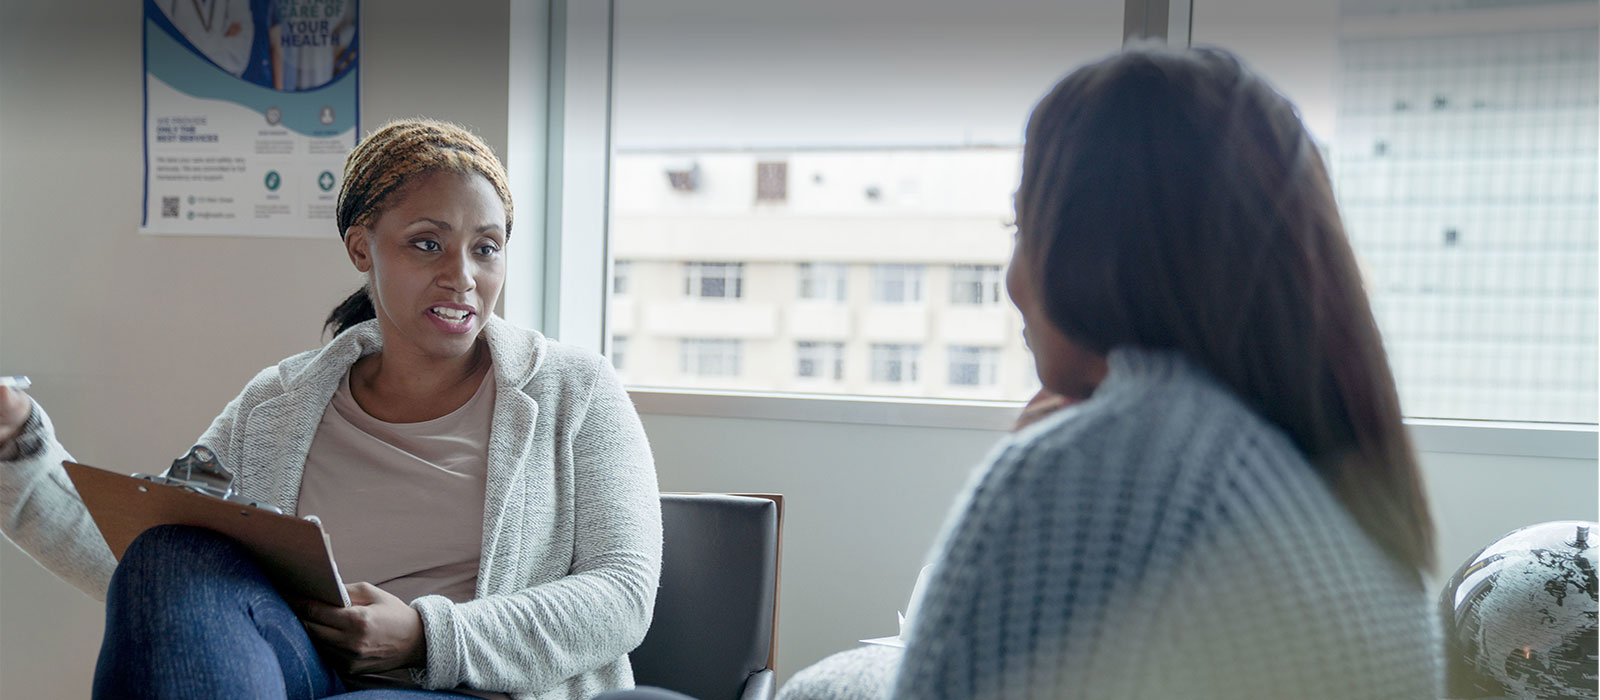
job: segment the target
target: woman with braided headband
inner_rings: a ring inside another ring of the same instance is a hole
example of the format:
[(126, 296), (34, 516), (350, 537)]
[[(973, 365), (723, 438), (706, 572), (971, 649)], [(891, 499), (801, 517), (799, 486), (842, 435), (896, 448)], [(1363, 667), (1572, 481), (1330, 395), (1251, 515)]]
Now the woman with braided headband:
[(0, 390), (0, 501), (5, 535), (62, 578), (106, 603), (107, 624), (93, 689), (100, 698), (388, 698), (446, 696), (583, 699), (633, 683), (626, 654), (640, 643), (649, 623), (660, 567), (660, 515), (653, 463), (638, 417), (606, 360), (491, 316), (502, 284), (513, 211), (503, 168), (483, 141), (453, 125), (425, 120), (386, 124), (349, 154), (336, 219), (350, 260), (367, 282), (326, 320), (333, 340), (261, 371), (198, 440), (236, 473), (236, 492), (289, 513), (318, 516), (329, 534), (352, 605), (344, 608), (280, 597), (241, 549), (225, 537), (194, 527), (164, 526), (145, 532), (115, 561), (60, 467), (67, 455), (42, 409), (17, 391)]

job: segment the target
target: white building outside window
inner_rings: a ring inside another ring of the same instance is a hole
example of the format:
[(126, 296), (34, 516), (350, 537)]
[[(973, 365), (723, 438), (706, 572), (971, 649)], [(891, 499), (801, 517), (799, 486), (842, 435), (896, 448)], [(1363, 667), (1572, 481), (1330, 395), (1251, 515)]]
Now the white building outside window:
[(993, 386), (998, 382), (1000, 349), (993, 347), (965, 346), (949, 346), (948, 351), (948, 360), (949, 366), (948, 383), (955, 386)]
[(735, 299), (743, 297), (743, 263), (685, 262), (684, 292), (686, 296), (705, 298), (722, 298)]
[(1004, 298), (1002, 293), (1003, 267), (996, 265), (956, 265), (951, 268), (951, 303), (955, 305), (992, 305), (1001, 303)]
[(847, 284), (848, 266), (841, 264), (817, 263), (798, 263), (799, 286), (798, 293), (800, 299), (809, 300), (844, 302), (847, 297)]
[(885, 304), (913, 304), (922, 302), (925, 265), (893, 264), (878, 264), (873, 266), (873, 302)]
[(835, 342), (801, 341), (796, 344), (796, 376), (802, 378), (828, 379), (839, 381), (843, 379), (844, 369), (843, 342)]
[(922, 346), (915, 344), (873, 344), (871, 348), (871, 380), (880, 383), (915, 383), (918, 379), (918, 361)]
[[(634, 290), (606, 319), (643, 348), (687, 335), (742, 339), (747, 372), (724, 381), (684, 382), (689, 387), (782, 392), (793, 380), (795, 343), (825, 338), (868, 349), (875, 343), (999, 348), (1005, 370), (988, 395), (1021, 401), (1036, 391), (1018, 317), (1000, 285), (1011, 249), (1012, 198), (1020, 172), (1021, 121), (1062, 71), (1117, 50), (1123, 36), (1124, 4), (1038, 3), (1004, 0), (980, 33), (960, 4), (899, 2), (919, 17), (914, 26), (876, 2), (788, 5), (770, 12), (731, 0), (632, 0), (616, 3), (611, 252), (633, 263), (624, 287), (684, 273), (687, 299), (742, 299), (738, 305), (666, 303)], [(1295, 10), (1263, 17), (1268, 0), (1221, 0), (1194, 11), (1193, 42), (1228, 46), (1295, 102), (1327, 162), (1346, 230), (1362, 267), (1405, 412), (1409, 417), (1594, 424), (1600, 404), (1596, 209), (1597, 37), (1592, 3), (1533, 0), (1298, 0)], [(941, 374), (918, 384), (885, 385), (873, 352), (846, 353), (846, 381), (814, 383), (816, 392), (937, 397), (954, 386)], [(816, 303), (840, 294), (820, 264), (753, 300), (742, 292), (743, 273), (758, 279), (817, 260), (844, 261), (858, 303)], [(919, 52), (931, 25), (970, 35), (973, 51), (928, 54), (926, 60), (859, 71), (889, 46)], [(748, 32), (733, 34), (684, 10), (708, 5), (749, 10)], [(635, 360), (631, 383), (669, 388), (680, 378), (671, 368)], [(727, 85), (758, 82), (782, 65), (782, 82), (766, 93), (732, 94)], [(688, 162), (702, 174), (690, 198), (669, 177)], [(838, 105), (815, 94), (852, 94), (851, 119), (838, 120)], [(746, 260), (745, 268), (683, 268), (689, 261)], [(752, 40), (771, 52), (755, 63), (737, 61)], [(957, 90), (980, 109), (939, 110)], [(872, 29), (856, 37), (831, 30), (843, 23)], [(925, 265), (938, 265), (934, 292), (926, 293)], [(797, 48), (830, 41), (827, 56)], [(973, 82), (952, 77), (980, 73), (994, 78)]]
[(691, 376), (717, 376), (738, 377), (741, 372), (742, 342), (736, 339), (681, 339), (680, 344), (680, 370), (683, 374)]

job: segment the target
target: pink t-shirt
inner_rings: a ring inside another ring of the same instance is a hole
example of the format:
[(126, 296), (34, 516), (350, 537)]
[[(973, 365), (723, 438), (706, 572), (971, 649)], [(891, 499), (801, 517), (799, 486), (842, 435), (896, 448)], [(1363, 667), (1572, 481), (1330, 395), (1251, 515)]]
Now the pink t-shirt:
[[(474, 395), (460, 408), (440, 418), (414, 423), (389, 423), (368, 415), (352, 397), (347, 370), (321, 420), (306, 459), (296, 513), (318, 516), (327, 532), (340, 575), (346, 583), (368, 582), (407, 602), (434, 593), (460, 603), (474, 598), (481, 554), (488, 443), (495, 393), (492, 371), (488, 372)], [(392, 687), (413, 687), (405, 670), (344, 678), (350, 690)], [(508, 698), (504, 694), (457, 690), (483, 698)]]
[(494, 401), (493, 372), (488, 372), (475, 394), (462, 407), (440, 418), (414, 423), (388, 423), (370, 416), (353, 400), (347, 372), (324, 414), (308, 453), (299, 494), (298, 515), (318, 515), (328, 536), (341, 577), (346, 583), (366, 581), (408, 602), (423, 595), (440, 594), (460, 603), (474, 598), (482, 545), (488, 441)]

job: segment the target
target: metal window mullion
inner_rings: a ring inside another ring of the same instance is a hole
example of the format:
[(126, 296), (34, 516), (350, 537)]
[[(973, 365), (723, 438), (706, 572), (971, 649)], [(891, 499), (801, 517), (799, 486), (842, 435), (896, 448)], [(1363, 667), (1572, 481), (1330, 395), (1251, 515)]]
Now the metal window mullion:
[(1123, 35), (1123, 45), (1136, 41), (1156, 41), (1182, 47), (1190, 47), (1192, 39), (1193, 0), (1125, 0)]
[(1167, 41), (1169, 0), (1125, 0), (1123, 44), (1143, 40), (1155, 40), (1163, 42)]
[(542, 325), (546, 335), (595, 351), (603, 351), (607, 341), (605, 330), (609, 292), (608, 215), (609, 211), (612, 60), (614, 0), (550, 0), (548, 101), (543, 308)]

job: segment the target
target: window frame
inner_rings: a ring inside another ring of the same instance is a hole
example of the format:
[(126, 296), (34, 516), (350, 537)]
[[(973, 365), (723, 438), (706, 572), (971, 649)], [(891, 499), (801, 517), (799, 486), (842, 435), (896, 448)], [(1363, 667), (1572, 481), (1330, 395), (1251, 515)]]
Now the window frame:
[[(946, 345), (946, 365), (947, 385), (954, 387), (961, 387), (967, 390), (992, 388), (998, 385), (1000, 374), (1000, 361), (1001, 351), (998, 347), (975, 345)], [(963, 365), (971, 365), (975, 370), (975, 381), (971, 383), (956, 382), (956, 363), (958, 355), (963, 358)]]
[[(743, 364), (743, 344), (740, 339), (720, 338), (686, 338), (679, 338), (679, 364), (680, 374), (687, 377), (701, 378), (708, 377), (735, 377), (742, 376)], [(713, 354), (716, 355), (717, 364), (730, 371), (707, 373), (701, 370)], [(690, 372), (691, 366), (696, 371)]]
[[(956, 264), (949, 266), (949, 302), (952, 307), (971, 308), (986, 308), (1004, 304), (1004, 295), (1000, 292), (1004, 289), (1005, 266), (986, 264)], [(976, 302), (960, 298), (960, 287), (976, 284), (978, 293)]]
[(621, 336), (613, 335), (609, 341), (606, 356), (611, 362), (613, 369), (620, 374), (627, 371), (628, 348), (630, 344), (629, 336)]
[[(905, 343), (868, 343), (868, 383), (891, 386), (917, 385), (924, 380), (921, 370), (922, 356), (926, 347), (926, 343)], [(896, 379), (879, 379), (878, 372), (881, 357), (885, 364), (894, 364)]]
[(755, 180), (756, 187), (755, 200), (757, 204), (768, 205), (787, 204), (789, 191), (788, 180), (788, 160), (759, 159), (755, 164), (757, 174)]
[[(683, 261), (683, 274), (685, 297), (692, 300), (718, 303), (736, 301), (744, 298), (744, 283), (745, 279), (743, 262), (725, 262)], [(704, 293), (706, 281), (721, 279), (724, 293), (720, 295), (708, 295)], [(714, 268), (720, 270), (722, 275), (709, 275), (705, 273)]]
[[(796, 264), (797, 287), (796, 292), (798, 302), (818, 304), (848, 304), (848, 282), (850, 266), (844, 263), (812, 262), (801, 262)], [(811, 292), (823, 291), (820, 296), (807, 296), (808, 285)], [(828, 271), (823, 274), (817, 274), (824, 270)]]
[[(870, 290), (869, 303), (878, 306), (916, 306), (926, 303), (926, 291), (927, 265), (911, 263), (870, 263)], [(890, 284), (899, 284), (902, 298), (896, 300), (883, 299), (879, 294)]]
[[(802, 382), (843, 382), (844, 350), (845, 343), (838, 341), (816, 340), (795, 340), (795, 379)], [(800, 372), (802, 363), (810, 362), (813, 368), (819, 370), (819, 374), (807, 375)]]
[[(504, 312), (508, 319), (578, 346), (600, 351), (610, 342), (605, 320), (610, 299), (609, 252), (606, 246), (610, 207), (610, 145), (614, 0), (524, 0), (512, 4), (511, 121), (507, 158), (520, 221), (531, 221), (538, 242), (509, 248), (510, 264), (517, 272), (507, 285)], [(649, 414), (1003, 431), (1011, 427), (1023, 402), (797, 394), (629, 387), (639, 413)], [(1406, 418), (1416, 448), (1422, 452), (1596, 460), (1600, 455), (1597, 425)], [(1187, 46), (1192, 33), (1192, 0), (1167, 3), (1125, 0), (1125, 37), (1167, 40)]]

